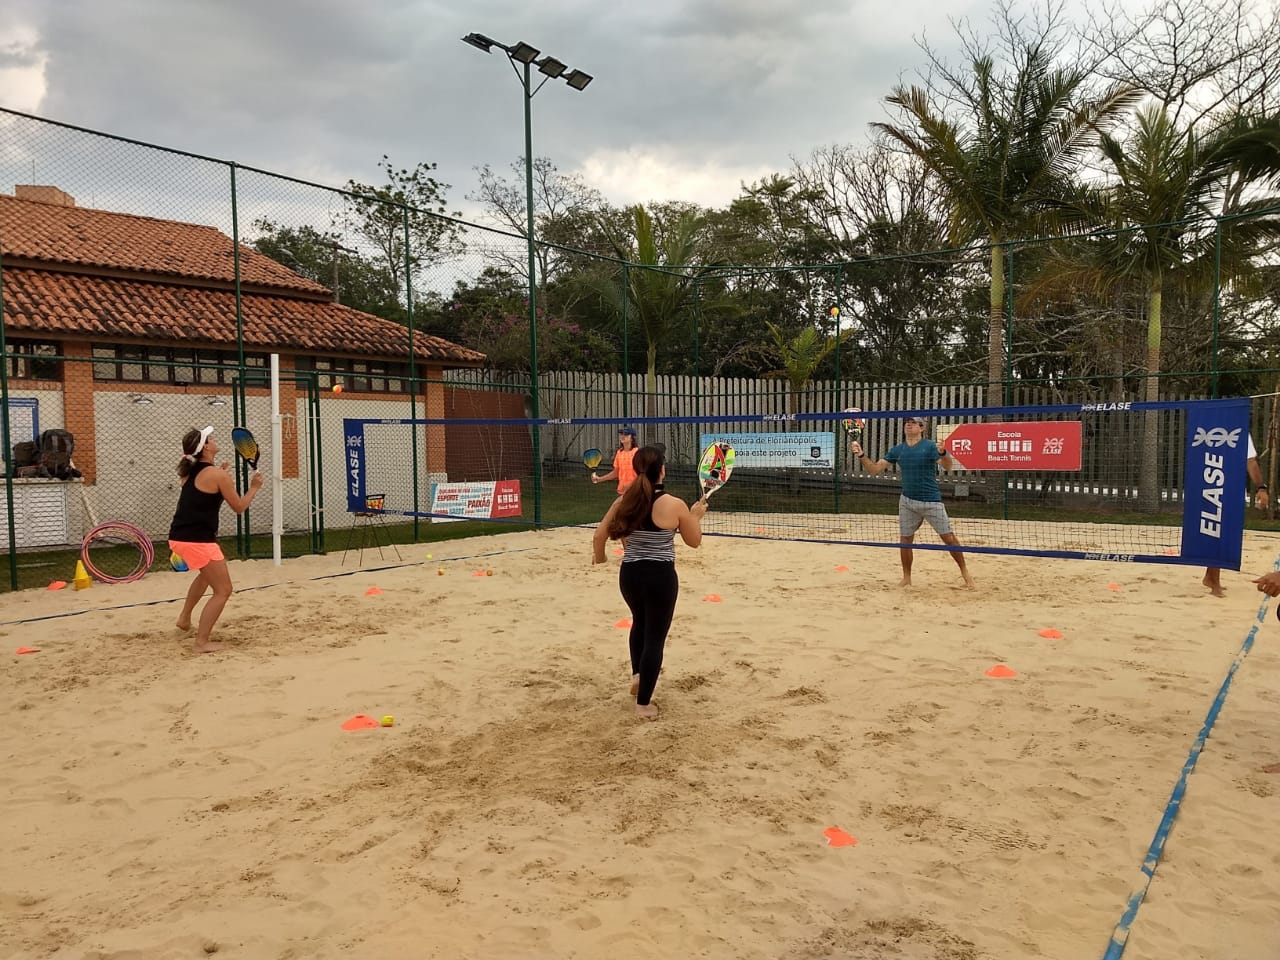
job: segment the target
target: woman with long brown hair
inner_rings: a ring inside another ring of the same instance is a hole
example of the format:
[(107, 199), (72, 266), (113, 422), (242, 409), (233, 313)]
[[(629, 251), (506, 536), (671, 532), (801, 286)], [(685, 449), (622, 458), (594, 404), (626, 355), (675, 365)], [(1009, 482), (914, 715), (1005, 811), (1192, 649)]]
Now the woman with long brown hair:
[(619, 575), (620, 591), (633, 616), (629, 640), (632, 675), (631, 693), (636, 696), (636, 716), (653, 721), (659, 714), (652, 697), (663, 661), (665, 641), (671, 624), (679, 588), (675, 564), (674, 537), (677, 530), (686, 544), (696, 549), (702, 540), (700, 522), (708, 507), (705, 498), (691, 506), (664, 491), (665, 459), (664, 450), (649, 445), (638, 449), (633, 462), (637, 477), (613, 504), (598, 526), (593, 537), (593, 564), (606, 563), (605, 549), (608, 539), (621, 540), (625, 549)]

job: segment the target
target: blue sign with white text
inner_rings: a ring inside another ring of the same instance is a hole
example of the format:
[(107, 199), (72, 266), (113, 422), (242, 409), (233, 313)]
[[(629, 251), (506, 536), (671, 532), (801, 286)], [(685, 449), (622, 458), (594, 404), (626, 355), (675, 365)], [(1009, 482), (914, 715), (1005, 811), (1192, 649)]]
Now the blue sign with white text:
[(366, 510), (365, 493), (365, 462), (363, 421), (344, 418), (344, 429), (346, 456), (344, 473), (349, 513)]
[(1245, 397), (1226, 400), (1202, 401), (1188, 405), (1185, 446), (1184, 503), (1181, 555), (1183, 559), (1207, 566), (1238, 570), (1241, 562), (1246, 496), (1246, 466), (1249, 443), (1249, 401)]

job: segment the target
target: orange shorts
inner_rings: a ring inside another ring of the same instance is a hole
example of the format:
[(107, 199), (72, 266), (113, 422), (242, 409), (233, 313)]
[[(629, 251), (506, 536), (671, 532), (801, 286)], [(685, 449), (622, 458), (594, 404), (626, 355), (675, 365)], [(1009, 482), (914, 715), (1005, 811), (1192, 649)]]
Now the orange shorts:
[(178, 554), (191, 570), (200, 570), (211, 562), (225, 560), (224, 555), (219, 545), (215, 542), (208, 543), (202, 542), (168, 541), (171, 552)]

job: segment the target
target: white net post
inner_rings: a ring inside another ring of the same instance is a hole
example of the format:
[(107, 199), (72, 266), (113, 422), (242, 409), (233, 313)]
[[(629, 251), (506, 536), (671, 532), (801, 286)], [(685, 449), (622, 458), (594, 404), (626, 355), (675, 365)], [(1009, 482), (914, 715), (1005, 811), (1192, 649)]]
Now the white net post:
[(282, 419), (280, 407), (279, 355), (274, 353), (270, 355), (271, 459), (272, 497), (272, 537), (274, 565), (280, 566), (282, 562), (283, 506), (283, 440)]

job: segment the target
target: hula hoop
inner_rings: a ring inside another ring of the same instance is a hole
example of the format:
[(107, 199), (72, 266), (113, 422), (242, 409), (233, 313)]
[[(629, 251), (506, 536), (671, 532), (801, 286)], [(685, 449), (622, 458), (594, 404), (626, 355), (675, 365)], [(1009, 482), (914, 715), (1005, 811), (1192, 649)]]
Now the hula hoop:
[[(82, 543), (81, 559), (87, 571), (97, 580), (107, 583), (124, 583), (136, 581), (146, 574), (154, 560), (154, 547), (150, 538), (141, 528), (123, 521), (109, 521), (97, 525), (86, 534)], [(116, 545), (132, 544), (138, 551), (140, 561), (129, 574), (122, 576), (106, 575), (93, 565), (90, 556), (90, 547), (93, 542)]]

